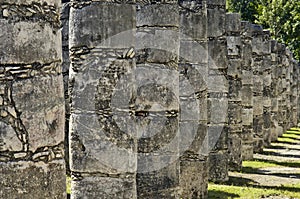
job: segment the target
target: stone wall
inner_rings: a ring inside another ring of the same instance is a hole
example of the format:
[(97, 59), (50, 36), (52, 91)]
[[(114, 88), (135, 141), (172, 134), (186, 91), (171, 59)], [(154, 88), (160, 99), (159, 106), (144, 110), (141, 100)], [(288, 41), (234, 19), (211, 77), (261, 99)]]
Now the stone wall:
[(0, 163), (1, 170), (0, 197), (6, 198), (65, 198), (65, 173), (71, 174), (71, 198), (206, 198), (208, 181), (228, 181), (228, 170), (241, 170), (242, 160), (252, 160), (254, 152), (259, 152), (289, 128), (297, 125), (300, 111), (298, 94), (299, 88), (299, 63), (294, 60), (290, 51), (282, 44), (270, 39), (270, 33), (258, 25), (242, 21), (239, 14), (225, 12), (226, 0), (180, 1), (160, 1), (74, 0), (60, 5), (59, 0), (25, 1), (16, 0), (0, 2), (1, 43), (0, 70)]

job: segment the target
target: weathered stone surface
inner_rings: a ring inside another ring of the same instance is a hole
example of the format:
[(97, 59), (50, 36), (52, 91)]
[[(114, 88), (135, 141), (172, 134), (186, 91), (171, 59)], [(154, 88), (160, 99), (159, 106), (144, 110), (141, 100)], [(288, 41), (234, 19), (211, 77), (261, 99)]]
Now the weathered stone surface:
[(200, 161), (202, 160), (195, 161), (190, 161), (183, 160), (180, 164), (180, 187), (184, 187), (186, 189), (183, 189), (181, 194), (183, 198), (206, 198), (207, 196), (208, 173), (208, 165), (207, 161)]
[(228, 55), (231, 56), (239, 56), (241, 52), (240, 53), (241, 45), (241, 40), (240, 36), (228, 36), (226, 37), (227, 41), (227, 45)]
[[(42, 22), (38, 23), (34, 23), (23, 21), (11, 23), (7, 20), (0, 20), (0, 25), (2, 28), (0, 35), (1, 38), (5, 38), (2, 42), (1, 41), (2, 45), (0, 53), (0, 62), (3, 64), (26, 63), (31, 64), (37, 62), (44, 64), (48, 64), (54, 61), (60, 60), (61, 54), (61, 36), (60, 31), (53, 30), (51, 26)], [(8, 35), (5, 33), (9, 33)]]
[(253, 109), (251, 108), (245, 108), (243, 109), (242, 110), (242, 121), (243, 125), (247, 126), (248, 124), (248, 126), (252, 125), (253, 121)]
[(168, 64), (172, 66), (171, 63), (175, 63), (178, 62), (179, 45), (178, 44), (179, 40), (179, 36), (178, 31), (170, 30), (164, 28), (156, 27), (141, 27), (137, 29), (136, 38), (137, 58), (137, 63), (163, 63)]
[(135, 178), (129, 174), (126, 176), (118, 177), (100, 176), (96, 175), (82, 176), (78, 176), (74, 175), (71, 186), (71, 198), (96, 198), (100, 197), (105, 198), (117, 198), (121, 199), (137, 198), (136, 191), (136, 186)]
[(228, 62), (228, 68), (227, 75), (232, 77), (233, 78), (241, 78), (243, 77), (241, 71), (241, 60), (239, 59), (229, 59)]
[(208, 60), (207, 42), (188, 41), (180, 41), (180, 58), (183, 59), (182, 62), (187, 62), (184, 60), (188, 60), (188, 63), (191, 64), (207, 64)]
[(226, 41), (224, 40), (219, 40), (216, 39), (208, 41), (208, 46), (209, 64), (209, 69), (227, 69), (228, 65), (227, 67), (228, 60), (225, 58), (227, 54), (227, 50)]
[(226, 16), (226, 31), (229, 33), (237, 33), (239, 34), (241, 30), (241, 17), (239, 13), (227, 13)]
[(178, 27), (179, 23), (179, 12), (178, 5), (176, 4), (151, 4), (143, 6), (137, 13), (136, 18), (137, 23), (137, 27), (146, 26), (173, 27)]
[(251, 144), (242, 144), (242, 160), (253, 160), (253, 145)]
[(204, 40), (206, 38), (207, 32), (207, 14), (204, 10), (199, 13), (191, 15), (189, 10), (187, 10), (181, 11), (180, 20), (180, 26), (181, 38), (184, 40), (189, 40), (191, 39), (195, 41), (202, 40)]
[(225, 1), (223, 0), (218, 1), (218, 0), (211, 0), (207, 1), (207, 16), (208, 20), (207, 27), (207, 36), (210, 37), (217, 37), (221, 36), (225, 34)]
[(228, 128), (226, 125), (222, 125), (221, 124), (217, 125), (208, 125), (208, 145), (210, 149), (210, 151), (217, 151), (228, 148)]
[(66, 194), (65, 192), (66, 188), (65, 181), (65, 173), (64, 160), (55, 160), (50, 163), (36, 162), (23, 161), (6, 163), (2, 162), (0, 164), (1, 171), (0, 182), (0, 194), (1, 198), (22, 198), (26, 199), (39, 198), (66, 198)]
[(237, 170), (241, 170), (242, 164), (242, 141), (239, 135), (240, 134), (238, 134), (231, 132), (230, 132), (228, 136), (228, 142), (229, 160), (229, 169), (232, 170), (236, 171)]
[(21, 112), (20, 118), (28, 134), (29, 146), (30, 151), (36, 151), (39, 147), (59, 145), (58, 144), (64, 141), (64, 134), (62, 133), (64, 130), (64, 104), (63, 93), (62, 76), (52, 76), (51, 78), (47, 77), (38, 77), (14, 83), (12, 86), (12, 96), (15, 103), (15, 107), (18, 112)]
[(5, 1), (0, 2), (1, 15), (0, 22), (2, 29), (0, 40), (2, 44), (0, 48), (0, 144), (0, 165), (1, 169), (0, 198), (66, 198), (64, 150), (64, 109), (63, 86), (61, 71), (61, 38), (59, 16), (60, 1), (56, 0), (42, 1)]
[(212, 124), (223, 124), (227, 122), (228, 120), (227, 116), (228, 112), (228, 99), (224, 98), (209, 98), (208, 101), (208, 122)]
[(209, 179), (212, 181), (227, 181), (228, 179), (228, 156), (227, 151), (219, 151), (217, 152), (211, 153), (209, 157)]
[[(178, 167), (180, 162), (176, 161), (173, 163), (169, 163), (168, 166), (157, 171), (142, 173), (138, 173), (137, 176), (137, 187), (138, 197), (147, 198), (163, 197), (164, 198), (177, 198), (179, 194), (179, 172)], [(140, 166), (144, 167), (147, 166), (145, 162), (140, 162)]]
[[(80, 9), (71, 9), (70, 14), (70, 28), (71, 32), (70, 39), (70, 48), (78, 46), (98, 47), (117, 48), (127, 48), (134, 45), (135, 39), (133, 35), (135, 25), (135, 20), (133, 16), (135, 12), (134, 6), (127, 4), (103, 4), (95, 2), (91, 6), (87, 6)], [(109, 24), (114, 24), (111, 26), (106, 26)], [(123, 33), (121, 36), (117, 35)]]

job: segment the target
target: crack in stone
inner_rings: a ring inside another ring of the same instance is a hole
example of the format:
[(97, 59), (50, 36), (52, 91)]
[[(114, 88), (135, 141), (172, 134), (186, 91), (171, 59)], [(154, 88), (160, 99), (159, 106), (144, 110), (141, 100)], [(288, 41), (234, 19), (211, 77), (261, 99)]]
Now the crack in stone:
[(21, 113), (17, 109), (15, 105), (15, 103), (12, 96), (12, 81), (8, 81), (10, 82), (6, 82), (4, 90), (4, 92), (1, 97), (3, 98), (3, 104), (6, 106), (0, 106), (1, 115), (0, 121), (2, 121), (13, 128), (16, 134), (18, 139), (21, 141), (22, 145), (22, 151), (27, 152), (28, 152), (29, 148), (28, 133), (20, 117)]

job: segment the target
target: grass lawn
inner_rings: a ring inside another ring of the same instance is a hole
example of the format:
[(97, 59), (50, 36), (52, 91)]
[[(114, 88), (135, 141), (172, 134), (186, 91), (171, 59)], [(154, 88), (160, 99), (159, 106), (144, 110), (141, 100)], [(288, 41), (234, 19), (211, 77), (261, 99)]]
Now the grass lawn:
[(286, 197), (295, 198), (300, 198), (300, 184), (291, 185), (278, 187), (272, 187), (244, 186), (222, 185), (210, 183), (209, 184), (208, 188), (209, 192), (209, 199), (226, 199), (235, 198), (254, 199), (258, 199), (264, 196), (282, 196), (282, 198)]
[[(268, 186), (264, 186), (247, 181), (245, 179), (234, 177), (230, 177), (230, 180), (228, 182), (217, 184), (213, 183), (209, 183), (208, 190), (208, 199), (228, 199), (232, 198), (253, 199), (258, 199), (270, 196), (278, 196), (275, 198), (287, 198), (300, 199), (300, 184), (287, 184), (279, 186), (272, 186), (272, 183)], [(256, 159), (252, 161), (243, 161), (241, 173), (257, 173), (258, 170), (261, 169), (273, 167), (283, 167), (300, 168), (300, 161), (288, 162), (281, 162), (270, 160)], [(300, 137), (300, 128), (293, 128), (288, 131), (281, 137), (279, 137), (277, 142), (272, 144), (271, 148), (274, 147), (282, 147), (282, 143), (289, 144), (299, 143)]]

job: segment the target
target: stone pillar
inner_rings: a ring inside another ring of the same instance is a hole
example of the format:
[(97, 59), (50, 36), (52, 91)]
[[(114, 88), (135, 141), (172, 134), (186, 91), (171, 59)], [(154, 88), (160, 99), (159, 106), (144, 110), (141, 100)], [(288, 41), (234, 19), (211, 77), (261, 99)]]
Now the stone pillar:
[(180, 52), (179, 65), (180, 79), (179, 90), (181, 111), (180, 128), (180, 148), (182, 152), (180, 159), (180, 178), (181, 198), (207, 198), (208, 171), (208, 163), (207, 159), (208, 155), (207, 149), (207, 70), (208, 64), (207, 41), (207, 16), (206, 3), (203, 1), (198, 1), (196, 5), (188, 1), (182, 1), (179, 3), (180, 9)]
[(209, 179), (212, 181), (224, 181), (228, 180), (228, 128), (227, 124), (228, 98), (228, 83), (226, 78), (228, 62), (226, 58), (227, 54), (227, 47), (225, 33), (225, 0), (207, 0), (207, 35), (209, 39), (208, 44), (208, 53), (209, 57), (208, 64), (208, 133), (210, 153), (209, 156)]
[(153, 4), (149, 4), (142, 1), (137, 3), (136, 23), (137, 33), (136, 45), (137, 51), (136, 60), (137, 64), (136, 69), (136, 88), (137, 92), (136, 107), (136, 118), (138, 125), (138, 144), (137, 148), (138, 152), (137, 173), (137, 194), (139, 198), (179, 198), (179, 177), (180, 173), (179, 150), (179, 108), (180, 104), (179, 99), (179, 75), (178, 68), (179, 46), (179, 7), (177, 2), (169, 1)]
[(269, 146), (271, 142), (271, 93), (272, 89), (271, 84), (272, 80), (271, 63), (271, 49), (270, 32), (266, 30), (264, 31), (263, 32), (263, 63), (262, 67), (263, 83), (263, 130), (264, 142), (264, 146)]
[(297, 127), (299, 127), (300, 125), (299, 126), (300, 118), (300, 96), (299, 98), (300, 90), (300, 63), (298, 62), (296, 67), (299, 75), (297, 77), (297, 90), (298, 94), (297, 103)]
[(261, 26), (253, 24), (252, 27), (252, 34), (253, 38), (252, 40), (253, 64), (253, 122), (254, 144), (254, 152), (258, 152), (262, 151), (264, 143), (263, 126), (264, 122), (263, 117), (263, 74), (262, 70), (263, 66), (263, 43), (264, 39), (263, 30)]
[(240, 170), (242, 166), (242, 103), (242, 99), (241, 95), (242, 89), (241, 56), (241, 49), (242, 45), (241, 40), (241, 18), (239, 14), (235, 13), (226, 14), (226, 16), (227, 51), (228, 67), (227, 77), (229, 85), (228, 96), (228, 137), (229, 159), (229, 170)]
[(0, 4), (0, 23), (1, 29), (0, 38), (1, 42), (0, 59), (0, 168), (1, 172), (0, 181), (0, 198), (20, 198), (24, 199), (41, 198), (66, 198), (64, 151), (64, 109), (63, 82), (61, 72), (61, 38), (59, 16), (60, 1), (56, 0), (28, 1), (14, 0), (15, 1), (2, 0)]
[(278, 136), (282, 136), (282, 135), (287, 129), (286, 125), (287, 121), (286, 122), (287, 115), (286, 117), (287, 111), (286, 92), (287, 92), (286, 69), (286, 60), (287, 62), (286, 53), (286, 48), (284, 44), (279, 44), (280, 66), (279, 64), (281, 70), (280, 71), (280, 87), (278, 99), (279, 99), (279, 109), (278, 114), (279, 112), (279, 119), (278, 117), (279, 123), (279, 124), (281, 127), (280, 131), (278, 135)]
[(250, 22), (242, 21), (242, 31), (241, 35), (242, 39), (241, 55), (242, 59), (241, 63), (242, 83), (241, 93), (242, 103), (242, 132), (241, 136), (242, 142), (242, 160), (249, 160), (253, 159), (253, 93), (253, 69), (252, 46), (252, 30)]
[(271, 100), (271, 141), (276, 141), (281, 128), (279, 125), (278, 112), (278, 105), (279, 99), (278, 101), (279, 92), (280, 72), (281, 68), (279, 64), (278, 44), (277, 40), (272, 40), (271, 43), (271, 72), (272, 74), (271, 79), (272, 77), (271, 86), (271, 93), (270, 91)]
[(298, 97), (298, 92), (297, 87), (298, 81), (297, 81), (299, 74), (298, 62), (297, 61), (293, 59), (292, 62), (293, 66), (292, 79), (292, 86), (291, 90), (292, 94), (291, 100), (292, 106), (292, 114), (291, 125), (292, 127), (296, 127), (297, 125), (297, 119), (298, 121), (297, 115), (298, 107), (297, 103)]
[(286, 91), (285, 96), (286, 110), (285, 121), (286, 119), (285, 127), (285, 131), (289, 129), (291, 127), (290, 125), (292, 112), (291, 114), (291, 76), (292, 68), (291, 70), (292, 62), (292, 56), (291, 52), (287, 47), (285, 50), (285, 60), (284, 64), (286, 73), (285, 80), (286, 78)]
[(135, 119), (135, 103), (136, 92), (134, 91), (135, 49), (136, 5), (129, 2), (120, 4), (101, 1), (72, 1), (70, 11), (70, 23), (69, 42), (71, 66), (69, 83), (71, 104), (70, 129), (70, 167), (72, 176), (71, 189), (71, 198), (137, 198), (136, 190), (137, 148), (137, 129)]

